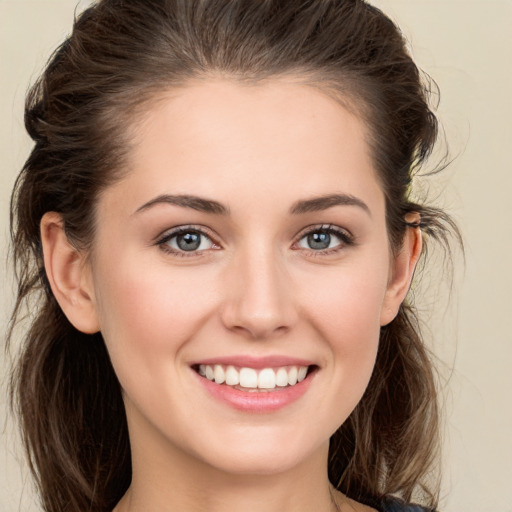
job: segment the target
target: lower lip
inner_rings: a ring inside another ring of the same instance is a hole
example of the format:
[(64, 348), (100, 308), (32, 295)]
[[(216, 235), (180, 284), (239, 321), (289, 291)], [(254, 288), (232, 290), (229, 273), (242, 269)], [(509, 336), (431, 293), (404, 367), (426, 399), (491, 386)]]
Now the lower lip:
[(295, 385), (268, 391), (243, 391), (224, 384), (218, 384), (203, 377), (193, 370), (192, 370), (203, 386), (213, 397), (235, 409), (246, 412), (263, 413), (272, 412), (283, 408), (301, 398), (307, 391), (316, 372), (309, 373), (305, 379)]

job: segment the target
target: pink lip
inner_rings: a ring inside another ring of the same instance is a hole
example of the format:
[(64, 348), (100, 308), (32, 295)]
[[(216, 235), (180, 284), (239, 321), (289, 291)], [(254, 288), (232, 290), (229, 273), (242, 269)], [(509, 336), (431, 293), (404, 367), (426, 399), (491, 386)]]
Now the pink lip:
[(237, 355), (239, 356), (219, 357), (192, 362), (191, 366), (203, 364), (204, 365), (213, 365), (217, 364), (222, 365), (232, 365), (236, 367), (247, 367), (256, 369), (281, 367), (286, 366), (310, 366), (315, 364), (311, 361), (280, 355), (272, 356), (258, 357), (243, 355)]
[[(223, 384), (218, 384), (199, 375), (196, 371), (192, 370), (199, 382), (210, 395), (217, 400), (237, 410), (249, 413), (269, 413), (285, 407), (301, 398), (307, 391), (317, 372), (316, 371), (309, 373), (303, 381), (295, 385), (277, 389), (273, 391), (245, 391)], [(246, 360), (242, 366), (248, 366)], [(285, 366), (287, 365), (278, 364), (274, 366)]]

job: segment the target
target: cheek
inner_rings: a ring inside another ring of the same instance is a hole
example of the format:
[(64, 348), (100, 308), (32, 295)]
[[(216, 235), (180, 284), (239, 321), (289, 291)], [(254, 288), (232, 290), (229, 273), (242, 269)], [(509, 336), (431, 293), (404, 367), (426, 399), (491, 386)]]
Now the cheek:
[(376, 344), (375, 336), (380, 332), (380, 317), (386, 291), (387, 273), (376, 269), (372, 272), (371, 267), (363, 267), (359, 273), (357, 268), (352, 268), (332, 276), (325, 276), (322, 283), (317, 280), (315, 293), (308, 296), (308, 309), (315, 320), (314, 322), (318, 329), (325, 331), (326, 336), (337, 350), (356, 350), (368, 344)]
[(192, 281), (186, 272), (172, 272), (164, 265), (149, 265), (145, 267), (143, 258), (127, 258), (112, 265), (108, 263), (97, 266), (103, 271), (98, 275), (96, 288), (99, 292), (97, 299), (102, 333), (114, 364), (123, 365), (138, 363), (138, 367), (146, 367), (148, 372), (163, 357), (171, 362), (179, 356), (181, 346), (186, 343), (208, 318), (213, 308), (213, 297), (207, 291), (210, 287), (198, 288), (201, 284), (206, 282), (206, 276), (196, 275)]
[(380, 337), (380, 314), (386, 290), (387, 278), (387, 267), (383, 264), (381, 269), (376, 266), (362, 266), (353, 266), (346, 272), (338, 272), (336, 276), (325, 276), (319, 283), (317, 279), (316, 293), (308, 295), (308, 306), (304, 307), (305, 314), (309, 315), (310, 324), (314, 326), (320, 337), (327, 344), (332, 357), (332, 379), (335, 389), (339, 389), (336, 398), (338, 404), (344, 404), (345, 409), (341, 413), (343, 417), (347, 416), (360, 399), (365, 390), (374, 367)]
[[(382, 302), (382, 293), (372, 287), (368, 289), (360, 285), (358, 286), (348, 286), (329, 297), (333, 300), (325, 300), (322, 312), (323, 337), (328, 340), (335, 357), (335, 365), (340, 366), (345, 374), (355, 376), (354, 383), (359, 380), (357, 376), (362, 376), (363, 380), (371, 373), (377, 351), (380, 331), (380, 310)], [(322, 308), (322, 302), (317, 307)]]

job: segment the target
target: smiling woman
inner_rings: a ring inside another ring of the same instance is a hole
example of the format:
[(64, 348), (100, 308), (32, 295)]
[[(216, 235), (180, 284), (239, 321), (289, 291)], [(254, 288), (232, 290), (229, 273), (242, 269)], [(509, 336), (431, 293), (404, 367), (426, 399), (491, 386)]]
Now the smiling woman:
[(402, 500), (436, 508), (435, 458), (437, 454), (437, 405), (432, 365), (418, 333), (412, 306), (405, 301), (425, 237), (446, 241), (452, 222), (441, 212), (408, 199), (412, 176), (433, 149), (437, 125), (415, 66), (396, 27), (379, 10), (359, 0), (331, 0), (323, 2), (236, 1), (102, 0), (78, 17), (72, 34), (56, 53), (27, 100), (26, 127), (36, 143), (12, 194), (12, 234), (20, 288), (13, 326), (24, 302), (36, 295), (40, 304), (13, 379), (13, 395), (45, 511), (264, 511), (370, 511), (417, 510)]

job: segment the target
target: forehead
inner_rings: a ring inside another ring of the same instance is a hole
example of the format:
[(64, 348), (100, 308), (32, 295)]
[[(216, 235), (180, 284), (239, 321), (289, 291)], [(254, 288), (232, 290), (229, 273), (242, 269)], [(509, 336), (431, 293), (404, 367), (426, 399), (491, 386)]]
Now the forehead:
[(239, 199), (264, 206), (267, 201), (294, 202), (298, 196), (311, 196), (338, 193), (372, 196), (366, 199), (381, 201), (382, 195), (375, 173), (367, 140), (367, 129), (363, 121), (331, 96), (312, 86), (277, 80), (248, 85), (229, 80), (218, 79), (198, 82), (162, 93), (152, 101), (134, 130), (134, 141), (128, 163), (128, 173), (117, 187), (125, 200), (143, 201), (162, 193), (191, 194), (212, 197), (229, 205)]

